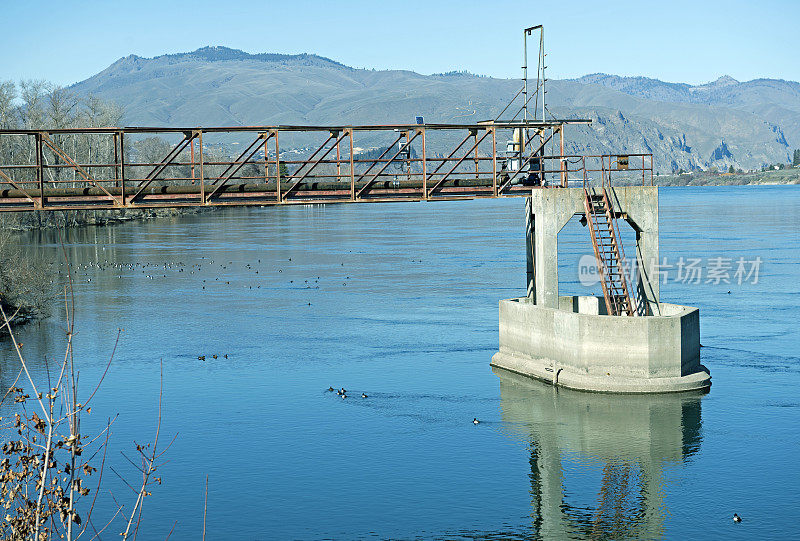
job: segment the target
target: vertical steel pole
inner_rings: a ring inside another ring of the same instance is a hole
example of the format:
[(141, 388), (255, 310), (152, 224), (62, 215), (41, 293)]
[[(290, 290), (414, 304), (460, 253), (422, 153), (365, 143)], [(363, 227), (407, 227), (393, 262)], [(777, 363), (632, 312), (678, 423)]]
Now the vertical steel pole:
[(529, 34), (529, 30), (527, 28), (523, 33), (523, 67), (522, 65), (523, 73), (523, 121), (527, 122), (528, 85), (527, 68), (527, 35)]
[(496, 197), (498, 196), (497, 189), (497, 162), (496, 139), (496, 127), (491, 127), (492, 133), (492, 158), (493, 196)]
[(477, 132), (476, 130), (474, 139), (475, 139), (474, 161), (475, 171), (475, 177), (477, 181), (479, 178), (479, 164), (478, 141)]
[(405, 154), (406, 154), (406, 176), (408, 181), (411, 182), (411, 146), (410, 142), (411, 142), (410, 130), (406, 130), (406, 140), (407, 146)]
[(263, 149), (264, 154), (265, 174), (265, 190), (268, 183), (269, 179), (268, 165), (269, 167), (268, 154), (268, 144), (269, 138), (265, 132), (265, 135)]
[(350, 181), (350, 191), (351, 201), (355, 201), (356, 192), (355, 191), (354, 161), (353, 150), (353, 132), (352, 128), (349, 128), (348, 131), (349, 149)]
[(564, 133), (564, 126), (563, 124), (559, 126), (560, 142), (560, 159), (561, 181), (562, 187), (568, 187), (568, 180), (567, 175), (566, 164), (564, 156), (564, 146), (565, 142)]
[(44, 173), (43, 166), (42, 143), (42, 134), (37, 132), (35, 135), (35, 148), (37, 177), (40, 193), (40, 208), (44, 208), (45, 204), (44, 187)]
[(125, 190), (126, 184), (125, 162), (124, 141), (124, 132), (120, 131), (119, 134), (120, 160), (121, 193), (122, 200), (123, 206), (127, 206)]
[(193, 186), (195, 183), (195, 139), (193, 138), (190, 144), (190, 148), (191, 170), (191, 179)]
[(341, 166), (340, 143), (340, 139), (337, 133), (336, 146), (336, 165), (337, 171), (336, 182), (338, 183), (341, 179)]
[(545, 133), (545, 128), (540, 128), (539, 133), (540, 139), (539, 146), (541, 149), (539, 152), (539, 159), (540, 181), (542, 186), (546, 186), (544, 159), (543, 159), (546, 153), (544, 146), (546, 140)]
[(276, 129), (274, 132), (275, 146), (275, 152), (276, 156), (275, 160), (276, 172), (276, 200), (279, 204), (282, 202), (281, 183), (280, 158), (279, 143), (279, 139), (278, 137), (279, 133)]
[[(528, 116), (528, 83), (527, 38), (530, 32), (530, 29), (525, 29), (523, 33), (523, 55), (524, 59), (523, 64), (523, 121), (527, 126)], [(520, 130), (519, 153), (519, 162), (521, 165), (525, 150), (527, 137), (527, 128)]]
[(423, 196), (423, 200), (427, 201), (428, 197), (427, 184), (427, 165), (426, 136), (426, 132), (425, 128), (420, 128), (419, 132), (422, 137), (422, 178)]
[(204, 159), (203, 136), (202, 130), (199, 130), (198, 135), (199, 157), (199, 170), (200, 174), (199, 177), (201, 201), (201, 204), (205, 205), (205, 190)]
[[(540, 32), (540, 44), (541, 66), (541, 79), (542, 101), (541, 118), (542, 122), (545, 122), (545, 114), (546, 106), (545, 102), (546, 98), (546, 81), (545, 70), (546, 66), (545, 64), (546, 56), (544, 46), (544, 29), (541, 25)], [(538, 79), (538, 73), (537, 76)]]
[(119, 175), (118, 160), (119, 162), (118, 153), (118, 135), (116, 131), (111, 135), (113, 136), (114, 154), (114, 175), (115, 181), (114, 186), (119, 188)]

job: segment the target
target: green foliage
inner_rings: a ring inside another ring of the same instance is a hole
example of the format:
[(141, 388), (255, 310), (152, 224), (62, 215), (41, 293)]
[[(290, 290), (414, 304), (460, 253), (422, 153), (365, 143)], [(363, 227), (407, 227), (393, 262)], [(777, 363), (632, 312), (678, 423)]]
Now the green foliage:
[(731, 174), (735, 173), (735, 169), (733, 165), (730, 165), (729, 170), (728, 168), (728, 173), (732, 173)]
[(797, 166), (800, 165), (800, 149), (795, 149), (794, 152), (792, 164), (793, 166)]

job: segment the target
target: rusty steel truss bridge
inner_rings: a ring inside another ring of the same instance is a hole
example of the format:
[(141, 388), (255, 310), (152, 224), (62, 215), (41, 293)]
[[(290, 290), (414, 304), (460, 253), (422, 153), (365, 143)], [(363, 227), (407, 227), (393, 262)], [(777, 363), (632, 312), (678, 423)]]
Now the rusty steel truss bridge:
[[(277, 126), (178, 128), (127, 127), (33, 130), (0, 130), (0, 211), (61, 211), (75, 209), (118, 209), (168, 207), (270, 205), (326, 203), (455, 200), (526, 196), (533, 187), (565, 187), (603, 181), (613, 173), (625, 175), (628, 183), (653, 184), (652, 154), (602, 155), (565, 155), (564, 127), (570, 124), (589, 124), (589, 120), (550, 120), (546, 121), (490, 121), (473, 124), (430, 124), (342, 126)], [(145, 157), (140, 150), (142, 140), (157, 136), (164, 140), (161, 158)], [(244, 148), (235, 158), (213, 150), (209, 138), (239, 139), (226, 147)], [(281, 149), (281, 141), (287, 137), (312, 143), (302, 148)], [(366, 149), (359, 147), (363, 140), (377, 144)]]
[[(545, 104), (546, 91), (544, 29), (541, 25), (523, 29), (523, 86), (494, 120), (470, 124), (425, 124), (421, 116), (414, 125), (260, 126), (174, 128), (128, 127), (16, 130), (0, 130), (0, 211), (19, 212), (153, 208), (456, 200), (530, 196), (532, 189), (582, 187), (584, 195), (584, 218), (589, 226), (608, 314), (641, 316), (641, 302), (623, 270), (626, 262), (613, 202), (612, 179), (627, 184), (653, 185), (653, 155), (645, 154), (570, 155), (565, 153), (565, 126), (591, 123), (586, 119), (556, 120)], [(535, 90), (529, 92), (527, 41), (537, 31), (540, 38)], [(509, 121), (498, 120), (519, 98), (522, 104)], [(538, 121), (528, 116), (531, 99), (533, 112)], [(233, 147), (244, 149), (231, 153)]]

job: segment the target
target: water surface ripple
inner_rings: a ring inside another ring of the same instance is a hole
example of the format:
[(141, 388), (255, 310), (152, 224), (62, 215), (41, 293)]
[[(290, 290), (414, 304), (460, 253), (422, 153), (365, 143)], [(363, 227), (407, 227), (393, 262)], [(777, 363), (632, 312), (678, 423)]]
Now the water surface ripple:
[[(164, 434), (179, 434), (162, 471), (164, 482), (145, 503), (143, 538), (164, 538), (177, 519), (172, 539), (197, 539), (201, 531), (205, 474), (209, 475), (208, 539), (683, 539), (695, 537), (746, 539), (797, 537), (800, 434), (800, 352), (797, 331), (800, 200), (798, 187), (677, 188), (661, 190), (661, 245), (664, 258), (762, 258), (758, 284), (688, 284), (671, 280), (661, 288), (663, 300), (701, 307), (702, 362), (711, 369), (714, 383), (710, 394), (626, 397), (569, 392), (489, 369), (498, 342), (497, 300), (523, 295), (525, 274), (523, 202), (519, 199), (473, 202), (243, 209), (66, 232), (65, 247), (74, 268), (77, 317), (76, 356), (85, 393), (103, 372), (117, 328), (124, 328), (117, 356), (85, 422), (87, 431), (118, 413), (110, 456), (131, 476), (118, 452), (153, 437), (161, 361), (164, 368)], [(57, 358), (63, 350), (63, 309), (56, 308), (50, 320), (22, 329), (20, 339), (38, 377), (44, 377), (44, 357)], [(588, 232), (574, 222), (559, 235), (560, 284), (564, 293), (583, 293), (575, 268), (579, 256), (590, 251)], [(27, 234), (19, 241), (59, 268), (59, 241), (53, 232)], [(7, 343), (1, 343), (0, 378), (7, 385), (19, 369)], [(105, 489), (124, 499), (126, 488), (110, 474)], [(325, 391), (330, 386), (349, 389), (347, 400)], [(110, 501), (97, 510), (98, 516), (111, 516)], [(730, 519), (735, 511), (746, 519), (737, 526)]]

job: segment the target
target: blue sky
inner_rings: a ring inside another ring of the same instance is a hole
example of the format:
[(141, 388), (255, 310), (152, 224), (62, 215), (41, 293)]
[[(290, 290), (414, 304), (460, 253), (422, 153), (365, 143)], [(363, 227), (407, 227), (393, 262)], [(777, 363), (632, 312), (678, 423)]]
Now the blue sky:
[(120, 58), (132, 54), (148, 57), (166, 53), (189, 51), (207, 45), (222, 45), (251, 52), (316, 53), (355, 67), (383, 69), (410, 69), (424, 74), (462, 69), (498, 77), (520, 77), (522, 27), (544, 23), (549, 77), (564, 78), (597, 72), (654, 77), (669, 81), (703, 83), (727, 74), (739, 80), (767, 77), (800, 81), (800, 33), (797, 29), (799, 0), (638, 2), (630, 0), (612, 1), (416, 1), (291, 1), (271, 2), (226, 0), (162, 1), (142, 0), (132, 2), (7, 0), (0, 9), (5, 23), (0, 38), (0, 79), (42, 78), (65, 85), (87, 78)]

